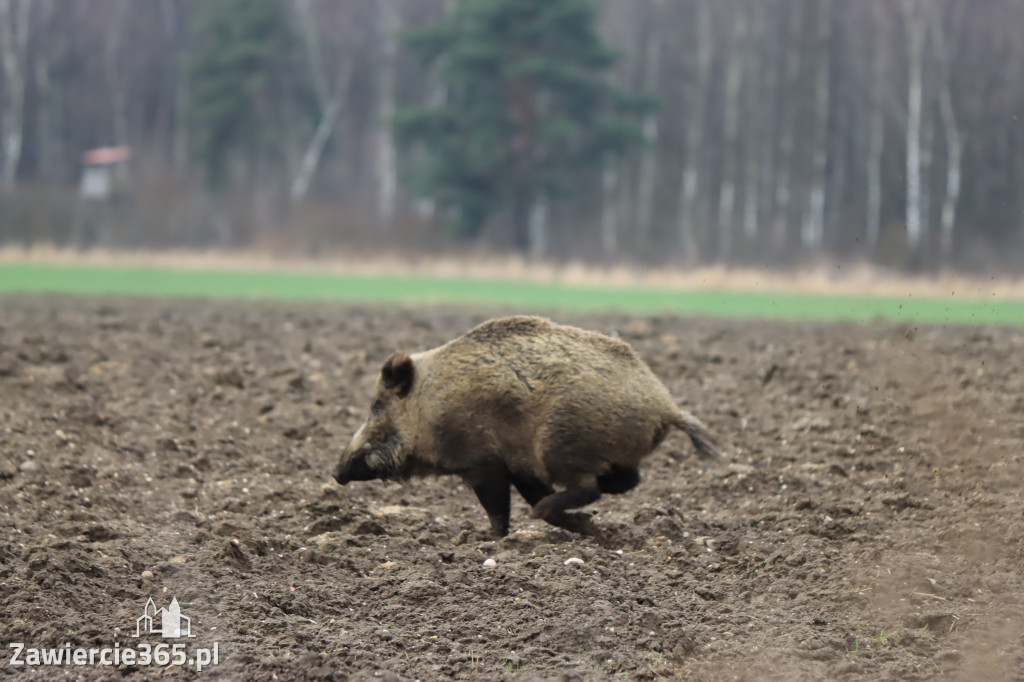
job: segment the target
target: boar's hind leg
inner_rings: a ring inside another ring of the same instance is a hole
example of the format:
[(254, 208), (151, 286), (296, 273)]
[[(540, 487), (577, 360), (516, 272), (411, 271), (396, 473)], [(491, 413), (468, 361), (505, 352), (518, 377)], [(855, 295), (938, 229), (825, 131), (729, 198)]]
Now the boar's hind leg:
[(550, 515), (590, 504), (600, 498), (601, 494), (596, 475), (588, 475), (579, 479), (574, 485), (570, 485), (566, 490), (548, 495), (533, 506), (532, 515), (536, 518), (548, 519)]
[(464, 477), (471, 486), (488, 515), (493, 532), (499, 537), (507, 536), (509, 529), (510, 505), (510, 483), (508, 471), (502, 466), (482, 467)]
[[(600, 533), (588, 515), (584, 513), (572, 513), (558, 510), (549, 512), (542, 517), (547, 522), (555, 526), (584, 535), (599, 536)], [(512, 480), (517, 489), (528, 504), (535, 508), (540, 501), (555, 495), (554, 489), (537, 478), (513, 475)]]
[(634, 468), (613, 465), (610, 471), (606, 474), (597, 476), (598, 485), (602, 493), (609, 494), (619, 494), (624, 493), (632, 489), (638, 485), (641, 479), (639, 471)]

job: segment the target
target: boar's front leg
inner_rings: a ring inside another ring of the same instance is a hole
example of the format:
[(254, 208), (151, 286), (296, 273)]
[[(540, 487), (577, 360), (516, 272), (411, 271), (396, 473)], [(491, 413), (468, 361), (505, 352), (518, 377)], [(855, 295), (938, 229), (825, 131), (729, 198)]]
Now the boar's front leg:
[(488, 515), (493, 533), (499, 537), (505, 537), (509, 531), (510, 503), (510, 482), (508, 470), (502, 465), (495, 464), (481, 467), (464, 474), (464, 478), (472, 488)]

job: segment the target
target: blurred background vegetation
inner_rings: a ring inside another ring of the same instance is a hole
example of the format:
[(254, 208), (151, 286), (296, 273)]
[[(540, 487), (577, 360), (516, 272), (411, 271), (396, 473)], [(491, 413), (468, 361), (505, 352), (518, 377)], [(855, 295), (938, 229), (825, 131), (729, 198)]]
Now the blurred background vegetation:
[[(539, 258), (687, 266), (712, 263), (779, 267), (852, 258), (908, 271), (1015, 269), (1024, 263), (1024, 38), (1024, 1), (999, 0), (373, 0), (0, 0), (0, 245), (50, 244), (70, 248), (239, 248), (305, 256), (380, 249), (424, 254), (478, 248)], [(100, 148), (130, 148), (130, 154), (82, 154)]]

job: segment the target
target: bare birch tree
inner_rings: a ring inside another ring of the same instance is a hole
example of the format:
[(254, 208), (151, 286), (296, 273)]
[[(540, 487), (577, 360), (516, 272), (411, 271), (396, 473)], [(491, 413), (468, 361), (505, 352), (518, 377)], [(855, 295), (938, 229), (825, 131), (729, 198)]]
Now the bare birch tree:
[[(638, 251), (646, 258), (650, 253), (657, 185), (656, 181), (658, 146), (658, 111), (654, 110), (645, 115), (642, 125), (642, 133), (645, 145), (641, 153), (637, 195), (637, 223)], [(661, 34), (662, 10), (665, 0), (652, 0), (649, 14), (644, 51), (644, 84), (646, 92), (654, 92), (658, 91), (661, 60)]]
[(902, 6), (905, 32), (907, 36), (908, 87), (907, 102), (906, 145), (906, 223), (907, 243), (913, 253), (917, 252), (920, 244), (922, 230), (921, 213), (921, 133), (923, 98), (925, 23), (922, 19), (922, 9), (919, 0), (902, 0)]
[(830, 87), (829, 72), (830, 68), (831, 0), (821, 0), (817, 4), (817, 27), (815, 93), (812, 176), (808, 210), (803, 225), (801, 242), (804, 250), (815, 250), (822, 245), (824, 219), (826, 170), (828, 158), (828, 134)]
[(125, 30), (126, 19), (129, 9), (129, 0), (113, 0), (113, 10), (107, 20), (104, 44), (104, 62), (110, 97), (112, 143), (125, 146), (129, 142), (128, 119), (127, 83), (122, 71), (122, 48)]
[(546, 196), (537, 196), (532, 203), (528, 222), (530, 257), (536, 260), (542, 258), (547, 254), (549, 246), (549, 227), (548, 223), (549, 215), (549, 202)]
[(602, 198), (601, 221), (601, 240), (602, 254), (607, 258), (613, 258), (618, 250), (618, 216), (619, 204), (617, 200), (618, 182), (618, 161), (614, 159), (606, 159), (602, 171)]
[(700, 145), (704, 132), (714, 44), (710, 0), (696, 0), (696, 77), (693, 92), (693, 104), (686, 128), (686, 154), (681, 182), (679, 217), (679, 242), (687, 259), (694, 261), (697, 255), (698, 192), (700, 181)]
[[(769, 119), (769, 112), (759, 116), (750, 116), (745, 127), (745, 170), (743, 200), (743, 233), (748, 242), (754, 239), (757, 230), (759, 201), (759, 140), (768, 137), (764, 132), (767, 128), (766, 123)], [(756, 1), (751, 8), (750, 42), (747, 47), (744, 67), (746, 74), (744, 109), (748, 114), (758, 110), (763, 93), (760, 91), (763, 54), (760, 49), (760, 42), (765, 34), (764, 27), (765, 3)]]
[(26, 74), (31, 0), (0, 0), (0, 58), (3, 68), (5, 88), (1, 135), (2, 135), (3, 160), (0, 187), (10, 188), (14, 186), (19, 162), (21, 158), (24, 135), (24, 111), (27, 80)]
[[(948, 267), (952, 257), (956, 213), (961, 184), (962, 141), (952, 97), (951, 64), (955, 56), (955, 51), (950, 40), (946, 38), (939, 12), (932, 12), (931, 19), (932, 43), (939, 66), (939, 101), (940, 115), (946, 138), (946, 184), (941, 213), (940, 252), (940, 262)], [(951, 27), (954, 32), (959, 26), (964, 5), (958, 2), (953, 7)]]
[(174, 79), (173, 77), (173, 91), (169, 98), (171, 111), (166, 114), (172, 121), (172, 129), (170, 133), (170, 164), (178, 171), (184, 170), (187, 161), (188, 147), (186, 118), (187, 98), (187, 83), (182, 66), (184, 58), (183, 36), (185, 28), (182, 8), (177, 0), (160, 0), (161, 22), (165, 39), (172, 46)]
[(783, 102), (780, 114), (780, 135), (775, 192), (774, 251), (778, 254), (784, 252), (788, 244), (790, 214), (791, 184), (795, 162), (794, 150), (798, 113), (797, 99), (794, 94), (798, 86), (801, 67), (801, 47), (799, 41), (803, 24), (803, 13), (802, 2), (790, 6), (790, 21), (786, 43), (789, 48), (786, 56), (785, 79), (785, 88), (779, 95)]
[(397, 185), (396, 148), (391, 123), (395, 110), (396, 79), (398, 40), (401, 25), (400, 0), (377, 0), (377, 16), (376, 39), (379, 45), (377, 86), (378, 98), (375, 144), (377, 192), (377, 223), (380, 230), (390, 229), (396, 207)]
[(887, 95), (884, 85), (887, 68), (886, 50), (883, 38), (883, 32), (885, 24), (882, 6), (878, 3), (871, 3), (872, 32), (874, 38), (872, 49), (871, 87), (869, 99), (868, 126), (868, 147), (866, 153), (866, 215), (865, 238), (868, 255), (874, 254), (880, 234), (882, 197), (882, 164), (885, 134), (884, 101)]
[[(42, 45), (37, 44), (33, 52), (33, 77), (36, 94), (37, 145), (38, 169), (43, 176), (56, 177), (59, 173), (62, 139), (55, 125), (55, 95), (54, 80), (52, 76), (54, 60), (58, 56), (62, 41), (59, 33)], [(33, 30), (44, 32), (54, 29), (50, 24), (55, 13), (55, 0), (36, 0), (36, 18)]]
[[(772, 21), (779, 7), (779, 2), (772, 2), (767, 5), (767, 17), (762, 17), (762, 29), (765, 33), (764, 62), (760, 100), (755, 106), (764, 113), (762, 127), (755, 145), (759, 148), (758, 209), (758, 220), (770, 221), (773, 216), (775, 195), (776, 153), (777, 132), (781, 121), (782, 106), (776, 94), (779, 85), (782, 66), (781, 59), (784, 49), (784, 43), (772, 29)], [(757, 241), (759, 245), (764, 243), (763, 237)]]
[[(295, 8), (299, 18), (299, 26), (311, 71), (314, 88), (320, 110), (319, 121), (292, 181), (289, 194), (292, 203), (299, 203), (304, 199), (319, 165), (325, 146), (332, 135), (343, 110), (344, 102), (354, 71), (355, 61), (352, 48), (346, 45), (330, 54), (330, 60), (336, 65), (337, 73), (332, 77), (328, 75), (317, 23), (309, 0), (296, 0)], [(331, 27), (332, 32), (342, 34), (345, 42), (354, 42), (352, 37), (354, 22), (342, 14), (341, 21)], [(382, 121), (381, 126), (389, 127), (389, 121)], [(388, 206), (393, 201), (388, 199)]]
[(719, 261), (729, 262), (732, 257), (734, 236), (736, 188), (739, 181), (738, 146), (738, 131), (740, 115), (739, 97), (741, 90), (747, 34), (747, 18), (745, 8), (739, 6), (736, 10), (732, 25), (733, 29), (726, 71), (725, 90), (723, 108), (723, 158), (720, 188), (717, 239)]

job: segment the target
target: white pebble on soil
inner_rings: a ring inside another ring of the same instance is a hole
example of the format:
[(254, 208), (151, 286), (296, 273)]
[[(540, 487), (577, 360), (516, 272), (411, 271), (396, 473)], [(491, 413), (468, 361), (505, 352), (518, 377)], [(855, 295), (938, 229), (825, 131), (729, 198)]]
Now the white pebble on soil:
[(493, 568), (497, 566), (497, 562), (492, 558), (487, 558), (483, 563), (483, 567), (488, 568)]
[(572, 557), (564, 560), (564, 565), (568, 566), (571, 565), (581, 565), (585, 563), (582, 559), (576, 557)]
[(152, 571), (148, 570), (144, 570), (141, 574), (141, 579), (146, 581), (150, 581), (154, 579), (154, 575)]

